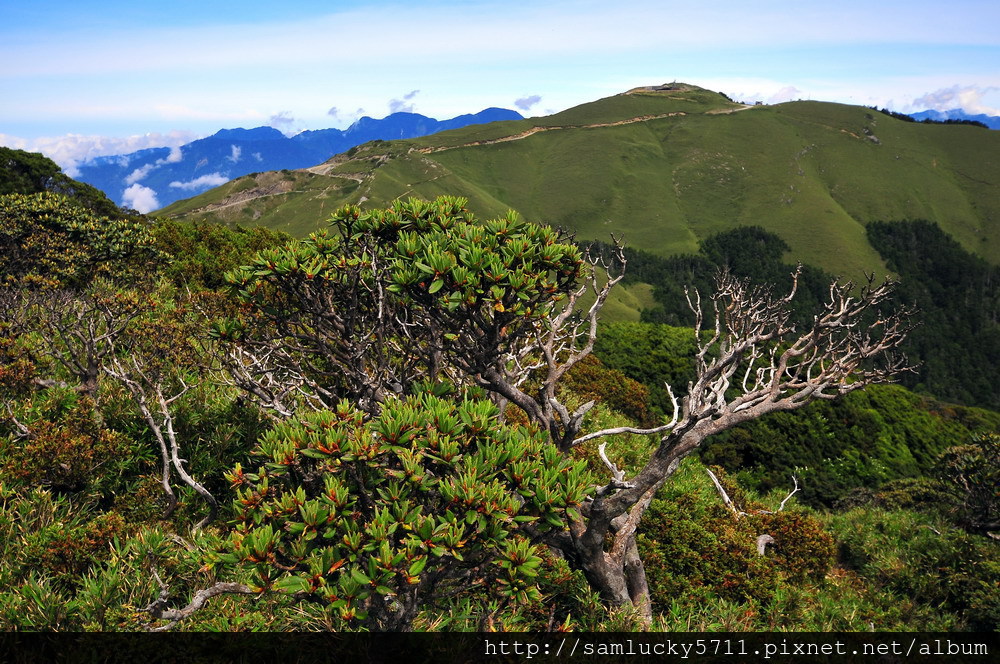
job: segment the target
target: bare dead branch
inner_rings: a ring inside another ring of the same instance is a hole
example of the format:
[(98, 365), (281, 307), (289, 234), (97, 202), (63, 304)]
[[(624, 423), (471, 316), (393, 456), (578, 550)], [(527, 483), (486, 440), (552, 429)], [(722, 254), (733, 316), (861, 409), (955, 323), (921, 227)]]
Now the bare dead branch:
[(720, 495), (724, 503), (733, 513), (737, 519), (746, 513), (739, 510), (736, 507), (718, 479), (711, 469), (705, 468), (706, 472), (711, 479), (716, 489)]
[(30, 439), (34, 437), (33, 432), (16, 418), (10, 403), (4, 402), (5, 408), (8, 414), (7, 418), (14, 426), (18, 432), (17, 438)]
[[(798, 288), (800, 268), (792, 274), (792, 288), (781, 297), (726, 272), (719, 273), (711, 302), (712, 322), (706, 319), (707, 304), (696, 290), (686, 290), (686, 299), (693, 313), (696, 345), (695, 374), (672, 425), (661, 435), (660, 444), (643, 468), (627, 482), (613, 483), (598, 489), (586, 506), (586, 520), (570, 529), (575, 552), (589, 578), (609, 602), (629, 603), (625, 569), (607, 553), (607, 543), (623, 519), (636, 519), (648, 491), (661, 485), (673, 473), (679, 461), (698, 448), (707, 437), (771, 412), (797, 409), (816, 399), (832, 399), (874, 383), (891, 381), (901, 372), (911, 369), (897, 351), (910, 329), (911, 310), (900, 308), (887, 312), (880, 310), (893, 290), (892, 281), (876, 284), (871, 276), (860, 290), (849, 284), (831, 284), (828, 300), (805, 329), (798, 333), (791, 321), (790, 304)], [(718, 479), (709, 473), (724, 501), (737, 517), (742, 514), (722, 488)], [(575, 439), (577, 443), (610, 433), (640, 433), (626, 429), (592, 433)], [(794, 487), (777, 508), (782, 511), (798, 489), (797, 478), (793, 478)], [(772, 540), (764, 535), (757, 543), (760, 551)]]
[(799, 487), (796, 476), (792, 475), (793, 482), (794, 486), (793, 490), (782, 500), (779, 506), (777, 511), (780, 512), (784, 509), (787, 503), (792, 497), (796, 493), (799, 491)]
[(160, 588), (160, 592), (157, 598), (142, 610), (158, 620), (168, 620), (167, 624), (148, 629), (149, 631), (156, 632), (168, 631), (184, 619), (189, 617), (202, 608), (210, 598), (225, 594), (258, 595), (261, 593), (244, 584), (228, 582), (219, 582), (208, 588), (196, 592), (189, 604), (182, 608), (176, 609), (166, 608), (169, 600), (169, 588), (161, 579), (154, 568), (152, 573)]
[(197, 531), (213, 521), (217, 516), (219, 507), (217, 501), (211, 493), (189, 475), (183, 466), (184, 460), (179, 458), (179, 446), (174, 426), (174, 419), (169, 407), (171, 403), (175, 401), (188, 391), (190, 387), (180, 377), (181, 389), (170, 398), (164, 397), (162, 384), (156, 384), (154, 390), (162, 418), (162, 425), (165, 429), (167, 438), (170, 444), (170, 455), (172, 464), (178, 476), (182, 481), (193, 489), (209, 504), (210, 508), (209, 514), (193, 526), (193, 530)]
[(16, 308), (23, 320), (22, 332), (31, 329), (39, 333), (38, 354), (60, 365), (80, 382), (75, 389), (92, 397), (97, 397), (99, 375), (102, 364), (113, 351), (115, 340), (123, 334), (126, 328), (149, 308), (149, 304), (141, 294), (113, 290), (101, 284), (97, 284), (84, 291), (63, 289), (50, 291), (22, 291), (16, 295)]
[[(162, 431), (152, 412), (149, 408), (145, 391), (128, 370), (120, 359), (116, 358), (104, 365), (103, 369), (106, 373), (120, 382), (133, 395), (133, 400), (147, 424), (158, 444), (161, 456), (161, 487), (167, 499), (167, 506), (162, 517), (167, 519), (177, 507), (178, 501), (170, 482), (171, 474), (170, 452)], [(133, 367), (139, 372), (135, 358), (132, 358)]]
[(638, 428), (625, 426), (605, 429), (590, 433), (575, 439), (572, 444), (574, 446), (601, 437), (620, 434), (650, 435), (662, 433), (671, 429), (677, 424), (679, 412), (679, 407), (678, 402), (669, 385), (665, 384), (667, 390), (673, 406), (673, 415), (671, 421), (666, 424), (653, 428)]
[[(507, 349), (498, 366), (475, 371), (473, 365), (463, 366), (461, 357), (455, 360), (468, 373), (475, 373), (479, 385), (498, 398), (516, 405), (526, 412), (530, 418), (547, 430), (554, 444), (566, 452), (579, 440), (575, 440), (583, 424), (583, 417), (593, 404), (585, 404), (572, 413), (559, 399), (557, 386), (564, 375), (592, 352), (596, 340), (599, 315), (613, 289), (624, 277), (626, 261), (620, 241), (613, 237), (612, 258), (603, 257), (592, 247), (587, 248), (583, 258), (592, 265), (588, 279), (575, 290), (570, 292), (541, 328), (521, 339), (519, 344)], [(583, 312), (580, 307), (580, 300), (589, 291), (594, 294), (594, 302)], [(538, 384), (537, 392), (529, 394), (520, 388), (531, 380)]]
[(599, 445), (598, 450), (600, 457), (611, 473), (613, 482), (619, 485), (624, 484), (624, 472), (618, 469), (616, 465), (607, 457), (605, 449), (607, 443), (604, 442)]
[(179, 373), (171, 377), (176, 381), (176, 388), (168, 395), (164, 393), (168, 377), (148, 370), (138, 354), (133, 353), (125, 360), (116, 357), (108, 361), (103, 368), (107, 374), (121, 383), (131, 395), (135, 404), (159, 446), (161, 455), (161, 486), (168, 501), (164, 519), (173, 512), (177, 505), (177, 499), (170, 482), (172, 474), (176, 472), (177, 476), (197, 493), (209, 504), (209, 514), (193, 526), (195, 530), (199, 530), (216, 518), (218, 511), (218, 502), (206, 488), (191, 477), (184, 467), (185, 460), (180, 457), (180, 446), (176, 433), (171, 405), (189, 391), (190, 387)]
[(620, 517), (614, 521), (615, 536), (609, 554), (615, 561), (623, 561), (630, 546), (634, 544), (634, 536), (643, 515), (653, 498), (659, 486), (650, 488), (629, 511), (625, 518)]

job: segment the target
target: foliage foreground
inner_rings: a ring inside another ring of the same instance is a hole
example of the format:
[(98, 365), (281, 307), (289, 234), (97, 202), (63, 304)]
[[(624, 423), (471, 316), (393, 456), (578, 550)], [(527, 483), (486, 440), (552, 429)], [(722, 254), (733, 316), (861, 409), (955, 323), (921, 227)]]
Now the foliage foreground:
[[(924, 482), (856, 495), (850, 511), (824, 514), (799, 506), (786, 489), (764, 496), (745, 489), (720, 468), (707, 468), (691, 456), (709, 438), (773, 414), (831, 400), (897, 376), (908, 364), (894, 352), (907, 336), (910, 310), (888, 306), (893, 284), (833, 285), (808, 323), (795, 325), (789, 308), (801, 272), (795, 271), (785, 296), (722, 272), (711, 295), (685, 294), (694, 322), (677, 375), (688, 375), (687, 388), (661, 390), (668, 416), (655, 416), (647, 387), (594, 360), (600, 310), (623, 276), (624, 256), (581, 249), (563, 232), (527, 223), (513, 214), (480, 223), (458, 198), (397, 202), (383, 211), (347, 207), (332, 215), (330, 229), (299, 242), (268, 232), (141, 222), (99, 223), (67, 201), (18, 195), (0, 197), (2, 240), (37, 260), (6, 271), (0, 294), (0, 529), (4, 548), (0, 579), (12, 592), (0, 596), (0, 624), (9, 629), (431, 630), (436, 629), (916, 629), (996, 628), (997, 606), (996, 497), (988, 490), (997, 468), (995, 436), (952, 449)], [(905, 539), (903, 533), (923, 528), (946, 535)], [(935, 594), (927, 579), (948, 583), (948, 592)], [(244, 251), (208, 251), (224, 244)]]

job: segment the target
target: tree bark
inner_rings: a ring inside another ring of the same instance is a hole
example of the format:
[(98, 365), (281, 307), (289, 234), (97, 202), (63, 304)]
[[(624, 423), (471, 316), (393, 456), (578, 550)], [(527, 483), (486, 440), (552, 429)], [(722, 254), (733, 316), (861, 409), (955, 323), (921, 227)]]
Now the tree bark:
[(649, 587), (643, 563), (640, 556), (635, 535), (628, 540), (623, 567), (624, 574), (628, 589), (631, 603), (636, 607), (646, 628), (650, 627), (652, 620), (652, 610)]
[[(584, 511), (585, 524), (581, 522), (571, 529), (573, 553), (592, 588), (598, 591), (603, 601), (610, 606), (634, 606), (647, 629), (652, 623), (652, 609), (648, 582), (636, 539), (638, 525), (656, 493), (676, 470), (680, 460), (697, 446), (689, 440), (687, 445), (673, 447), (674, 454), (661, 456), (656, 472), (641, 472), (636, 480), (612, 496), (599, 495)], [(632, 497), (624, 502), (618, 500), (624, 493)], [(606, 550), (610, 539), (610, 550)]]

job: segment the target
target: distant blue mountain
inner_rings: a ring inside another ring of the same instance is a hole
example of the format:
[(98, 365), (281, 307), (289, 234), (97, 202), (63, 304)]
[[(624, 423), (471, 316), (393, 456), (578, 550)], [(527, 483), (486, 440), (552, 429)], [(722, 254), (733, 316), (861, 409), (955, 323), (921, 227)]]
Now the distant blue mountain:
[(909, 115), (918, 121), (923, 121), (926, 119), (941, 122), (949, 120), (968, 120), (981, 122), (991, 129), (1000, 129), (1000, 117), (981, 114), (969, 114), (961, 109), (953, 109), (945, 111), (927, 110)]
[(283, 140), (287, 138), (283, 133), (273, 127), (265, 126), (252, 129), (237, 128), (231, 129), (223, 129), (215, 133), (212, 137), (219, 140), (242, 141)]
[(210, 136), (176, 148), (152, 148), (124, 155), (97, 157), (79, 165), (76, 179), (102, 189), (112, 200), (144, 212), (190, 197), (240, 176), (256, 172), (304, 168), (324, 162), (332, 156), (369, 141), (414, 138), (474, 124), (523, 119), (519, 113), (508, 109), (490, 108), (475, 114), (468, 114), (442, 121), (413, 113), (394, 113), (382, 119), (362, 117), (345, 130), (331, 129), (308, 131), (289, 137), (272, 127), (223, 129)]

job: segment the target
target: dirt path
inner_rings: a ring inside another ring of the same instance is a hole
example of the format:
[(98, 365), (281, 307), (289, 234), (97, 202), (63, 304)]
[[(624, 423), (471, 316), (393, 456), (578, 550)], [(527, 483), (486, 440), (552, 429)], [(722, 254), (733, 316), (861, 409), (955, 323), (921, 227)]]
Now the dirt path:
[[(462, 148), (490, 145), (521, 140), (542, 132), (566, 130), (611, 127), (640, 123), (669, 117), (686, 116), (686, 112), (678, 111), (663, 114), (639, 116), (619, 121), (578, 125), (536, 126), (519, 133), (494, 139), (474, 141), (457, 145), (416, 148), (411, 148), (410, 152), (428, 154)], [(250, 200), (288, 193), (292, 187), (284, 188), (279, 185), (266, 188), (258, 187), (235, 194), (219, 202), (208, 205), (198, 211), (214, 211), (243, 204)], [(319, 175), (329, 176), (334, 168), (351, 160), (339, 155), (334, 160), (300, 170)], [(360, 183), (364, 181), (363, 173), (338, 173), (334, 176), (352, 180)], [(744, 106), (737, 108), (713, 110), (705, 114), (727, 114), (747, 110), (753, 106)]]
[[(670, 117), (688, 115), (682, 111), (662, 114), (641, 116), (613, 122), (578, 125), (552, 126), (536, 126), (522, 132), (501, 138), (470, 142), (458, 145), (418, 148), (411, 149), (411, 151), (428, 154), (454, 149), (495, 144), (520, 140), (542, 132), (572, 129), (582, 129), (621, 126)], [(709, 111), (705, 114), (727, 114), (747, 110), (754, 107), (746, 105), (738, 108)]]
[(582, 129), (621, 126), (674, 116), (685, 116), (686, 112), (672, 112), (664, 114), (640, 116), (608, 123), (597, 123), (581, 125), (549, 126), (536, 126), (522, 132), (501, 138), (470, 142), (458, 145), (418, 148), (411, 150), (423, 154), (427, 154), (461, 148), (496, 144), (520, 140), (542, 132), (572, 129)]

